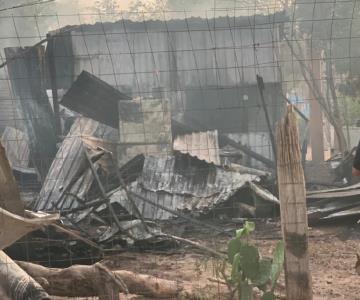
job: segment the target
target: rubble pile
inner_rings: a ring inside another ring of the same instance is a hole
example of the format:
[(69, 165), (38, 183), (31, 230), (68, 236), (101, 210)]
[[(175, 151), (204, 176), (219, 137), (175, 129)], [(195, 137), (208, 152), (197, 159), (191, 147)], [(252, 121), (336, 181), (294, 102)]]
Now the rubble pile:
[[(94, 76), (84, 71), (77, 79), (61, 100), (62, 108), (67, 110), (72, 120), (61, 120), (65, 123), (72, 123), (69, 130), (58, 145), (57, 152), (40, 187), (32, 189), (36, 197), (27, 200), (28, 208), (36, 212), (59, 213), (62, 225), (76, 231), (85, 238), (103, 248), (113, 249), (117, 244), (119, 248), (149, 243), (152, 248), (156, 242), (162, 244), (170, 239), (161, 231), (161, 221), (169, 221), (184, 217), (194, 221), (211, 216), (225, 216), (229, 219), (247, 217), (259, 217), (274, 214), (279, 203), (276, 197), (262, 186), (270, 178), (270, 174), (233, 164), (221, 165), (218, 131), (194, 131), (189, 134), (177, 135), (172, 143), (172, 121), (167, 109), (158, 105), (166, 103), (166, 100), (148, 99), (137, 99), (133, 100)], [(28, 141), (24, 138), (18, 145), (13, 142), (15, 136), (26, 137), (26, 133), (14, 128), (8, 128), (3, 134), (3, 142), (9, 154), (9, 160), (14, 172), (20, 173), (19, 181), (27, 182), (26, 174), (37, 174), (36, 166), (30, 167), (32, 158)], [(186, 126), (174, 120), (175, 126)]]

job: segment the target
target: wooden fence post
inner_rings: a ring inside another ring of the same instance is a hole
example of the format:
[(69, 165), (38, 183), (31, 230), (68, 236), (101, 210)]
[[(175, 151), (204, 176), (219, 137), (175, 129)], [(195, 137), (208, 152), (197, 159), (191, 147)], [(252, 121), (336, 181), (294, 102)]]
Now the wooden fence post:
[(311, 274), (309, 268), (308, 239), (308, 228), (306, 204), (306, 195), (304, 175), (301, 162), (301, 155), (297, 123), (296, 117), (292, 110), (292, 106), (288, 106), (287, 112), (285, 116), (279, 123), (277, 127), (277, 166), (282, 228), (285, 245), (285, 266), (286, 300), (312, 300), (312, 287)]

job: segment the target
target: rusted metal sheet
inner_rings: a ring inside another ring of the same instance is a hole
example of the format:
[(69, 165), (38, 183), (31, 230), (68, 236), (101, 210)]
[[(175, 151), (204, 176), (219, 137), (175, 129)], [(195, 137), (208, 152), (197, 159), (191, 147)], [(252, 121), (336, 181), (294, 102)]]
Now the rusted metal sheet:
[(202, 160), (219, 165), (220, 165), (219, 145), (218, 140), (218, 133), (217, 129), (212, 131), (200, 132), (195, 132), (191, 134), (182, 135), (176, 137), (173, 143), (173, 148), (183, 153), (188, 153), (193, 156), (195, 156)]
[(85, 71), (83, 71), (63, 97), (61, 101), (61, 104), (66, 107), (85, 116), (114, 128), (118, 128), (119, 120), (118, 105), (120, 100), (130, 100), (131, 98), (95, 76)]

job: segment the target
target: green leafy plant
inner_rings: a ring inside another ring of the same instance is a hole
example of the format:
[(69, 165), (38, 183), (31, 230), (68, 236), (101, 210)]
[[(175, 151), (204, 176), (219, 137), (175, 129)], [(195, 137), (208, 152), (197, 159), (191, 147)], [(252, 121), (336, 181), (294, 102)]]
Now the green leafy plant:
[(253, 300), (253, 290), (256, 286), (263, 292), (261, 300), (275, 300), (274, 290), (283, 266), (284, 260), (284, 245), (282, 241), (277, 243), (272, 258), (266, 257), (261, 257), (257, 248), (249, 242), (249, 236), (255, 229), (255, 224), (252, 222), (246, 222), (243, 228), (236, 231), (236, 237), (230, 240), (228, 244), (228, 262), (232, 265), (231, 272), (231, 277), (228, 281), (236, 288), (239, 300)]

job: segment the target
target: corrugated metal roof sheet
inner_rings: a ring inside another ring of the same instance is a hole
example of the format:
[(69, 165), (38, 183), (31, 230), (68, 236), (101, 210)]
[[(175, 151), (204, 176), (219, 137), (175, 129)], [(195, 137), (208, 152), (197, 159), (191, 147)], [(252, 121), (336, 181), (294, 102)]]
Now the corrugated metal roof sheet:
[(351, 216), (360, 215), (360, 183), (358, 183), (347, 187), (332, 189), (308, 192), (307, 195), (307, 203), (309, 220), (318, 220), (336, 218)]
[[(254, 189), (250, 182), (260, 180), (257, 176), (228, 171), (186, 154), (175, 152), (175, 156), (165, 157), (161, 157), (149, 156), (145, 158), (143, 170), (137, 181), (131, 183), (128, 187), (129, 191), (175, 211), (185, 211), (204, 214), (221, 205), (242, 189), (254, 190), (262, 199), (269, 200), (271, 197), (271, 202), (278, 203), (277, 199), (272, 195), (258, 186)], [(154, 219), (168, 219), (174, 216), (170, 213), (160, 208), (145, 202), (135, 196), (133, 197), (138, 208), (145, 218)], [(120, 188), (110, 196), (111, 202), (117, 202), (130, 212), (133, 211), (132, 205), (128, 200), (124, 191)], [(269, 194), (269, 197), (264, 198), (262, 193)], [(257, 192), (261, 189), (261, 193)]]
[(328, 198), (336, 198), (346, 196), (355, 196), (360, 195), (360, 183), (358, 183), (353, 185), (341, 188), (312, 191), (307, 192), (307, 199), (312, 200)]
[(173, 143), (173, 149), (184, 153), (188, 153), (193, 156), (195, 156), (202, 160), (219, 165), (220, 165), (219, 143), (218, 140), (218, 130), (213, 130), (215, 131), (196, 132), (189, 134), (178, 136), (175, 139)]
[(84, 143), (83, 137), (101, 135), (105, 132), (112, 133), (112, 131), (106, 131), (106, 126), (88, 118), (78, 118), (72, 126), (70, 131), (63, 141), (50, 168), (34, 207), (34, 209), (47, 211), (64, 209), (76, 207), (78, 203), (74, 201), (74, 197), (68, 194), (76, 195), (82, 199), (89, 190), (93, 181), (93, 176), (87, 164), (85, 155), (83, 151)]
[[(255, 25), (257, 26), (280, 23), (281, 24), (289, 21), (289, 18), (284, 10), (278, 10), (280, 11), (268, 14), (255, 14), (240, 16), (227, 15), (214, 18), (211, 15), (209, 18), (195, 17), (173, 19), (149, 20), (135, 21), (128, 19), (121, 19), (115, 22), (104, 22), (93, 24), (85, 24), (77, 26), (73, 26), (72, 30), (80, 32), (86, 32), (107, 31), (112, 30), (114, 26), (120, 29), (128, 28), (134, 31), (143, 32), (144, 30), (155, 31), (153, 30), (162, 31), (168, 30), (170, 31), (196, 29), (207, 29), (211, 28), (220, 29), (229, 27), (229, 23), (235, 27), (251, 27)], [(58, 33), (62, 34), (62, 30), (66, 31), (70, 30), (68, 26), (53, 33)]]
[[(228, 87), (240, 85), (247, 83), (256, 84), (256, 74), (261, 74), (267, 83), (279, 81), (278, 67), (274, 61), (276, 47), (280, 39), (280, 29), (288, 19), (284, 11), (270, 15), (261, 15), (241, 17), (197, 18), (180, 19), (176, 20), (135, 22), (128, 20), (123, 20), (112, 23), (99, 23), (92, 25), (85, 25), (75, 26), (68, 34), (72, 37), (64, 39), (62, 32), (55, 38), (65, 45), (63, 51), (58, 50), (55, 58), (57, 70), (62, 74), (63, 88), (70, 87), (75, 76), (86, 70), (119, 89), (123, 86), (130, 87), (135, 95), (150, 95), (154, 86), (165, 87), (166, 91), (185, 90), (190, 87), (205, 87), (214, 86)], [(69, 48), (73, 53), (67, 53)]]

